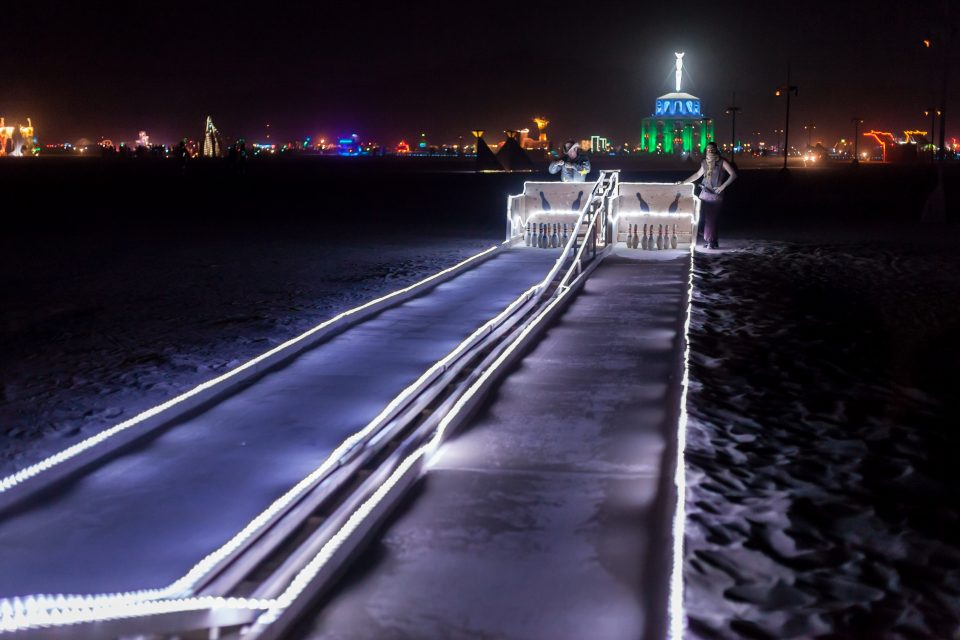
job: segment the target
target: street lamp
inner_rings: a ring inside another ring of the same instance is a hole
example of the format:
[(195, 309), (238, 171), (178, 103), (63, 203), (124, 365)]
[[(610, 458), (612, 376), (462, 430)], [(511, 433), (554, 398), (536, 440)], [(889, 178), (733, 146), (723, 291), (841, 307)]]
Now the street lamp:
[(811, 147), (811, 135), (812, 131), (816, 129), (816, 125), (812, 123), (804, 125), (804, 129), (807, 134), (807, 148)]
[(854, 166), (859, 164), (858, 139), (858, 133), (859, 125), (863, 123), (862, 119), (858, 117), (854, 117), (850, 120), (854, 123), (855, 128), (854, 139), (855, 150), (854, 155), (853, 162)]
[(930, 131), (928, 139), (931, 149), (931, 162), (933, 162), (936, 157), (936, 147), (934, 143), (935, 123), (935, 118), (941, 115), (941, 110), (931, 107), (923, 111), (924, 116), (929, 115), (931, 120)]
[[(944, 4), (945, 19), (935, 38), (931, 35), (921, 41), (926, 49), (939, 49), (941, 53), (942, 81), (938, 114), (940, 120), (939, 139), (939, 150), (937, 156), (940, 162), (944, 161), (945, 142), (945, 114), (950, 63), (949, 51), (952, 39), (956, 32), (956, 27), (949, 24), (949, 20), (947, 14), (947, 3)], [(931, 128), (931, 143), (933, 138), (932, 126)]]
[(730, 114), (732, 117), (732, 128), (731, 139), (732, 143), (731, 150), (731, 158), (735, 160), (736, 140), (736, 113), (742, 109), (736, 106), (736, 95), (734, 91), (732, 103), (726, 110), (726, 114)]
[(790, 84), (790, 66), (788, 62), (787, 77), (787, 84), (776, 89), (775, 95), (778, 97), (785, 93), (786, 95), (786, 112), (784, 132), (784, 153), (783, 151), (784, 161), (783, 170), (787, 170), (787, 163), (789, 147), (789, 132), (790, 110), (790, 100), (791, 94), (798, 96), (798, 87)]

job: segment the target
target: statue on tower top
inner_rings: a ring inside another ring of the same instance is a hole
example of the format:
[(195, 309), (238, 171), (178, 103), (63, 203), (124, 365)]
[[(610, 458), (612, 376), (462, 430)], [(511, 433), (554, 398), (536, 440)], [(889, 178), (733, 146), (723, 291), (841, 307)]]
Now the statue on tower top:
[(684, 52), (675, 53), (676, 58), (676, 69), (675, 73), (676, 87), (676, 92), (680, 92), (681, 88), (682, 68), (683, 64), (682, 59), (684, 55)]

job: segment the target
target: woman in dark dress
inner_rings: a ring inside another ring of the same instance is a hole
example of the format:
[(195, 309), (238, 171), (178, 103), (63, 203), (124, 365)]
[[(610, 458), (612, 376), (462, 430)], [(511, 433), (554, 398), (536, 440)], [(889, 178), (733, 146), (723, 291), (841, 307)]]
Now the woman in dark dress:
[(703, 230), (704, 248), (719, 249), (717, 223), (723, 204), (723, 193), (726, 189), (737, 177), (737, 173), (731, 164), (720, 156), (718, 148), (715, 142), (708, 142), (705, 151), (705, 157), (698, 171), (686, 179), (681, 183), (691, 183), (702, 177), (700, 197), (701, 203), (701, 216), (704, 221)]

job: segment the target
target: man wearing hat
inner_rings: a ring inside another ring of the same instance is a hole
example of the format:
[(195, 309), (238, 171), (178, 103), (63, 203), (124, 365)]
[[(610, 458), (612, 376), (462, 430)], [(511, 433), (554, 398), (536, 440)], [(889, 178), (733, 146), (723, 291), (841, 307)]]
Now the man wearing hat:
[(563, 146), (563, 153), (559, 159), (550, 163), (548, 170), (550, 174), (560, 173), (562, 182), (584, 182), (591, 169), (590, 159), (585, 155), (581, 153), (580, 145), (575, 140), (567, 140)]

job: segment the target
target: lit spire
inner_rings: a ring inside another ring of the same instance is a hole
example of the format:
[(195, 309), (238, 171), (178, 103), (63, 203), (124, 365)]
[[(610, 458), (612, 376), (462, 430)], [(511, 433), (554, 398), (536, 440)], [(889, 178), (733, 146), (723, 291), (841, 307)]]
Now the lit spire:
[(680, 92), (681, 88), (682, 68), (683, 65), (682, 60), (684, 53), (680, 51), (679, 53), (675, 53), (676, 59), (677, 57), (676, 64), (675, 78), (676, 82), (676, 92)]

